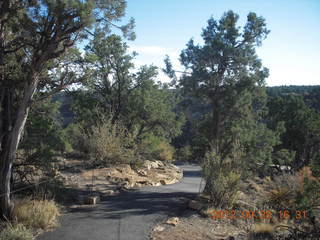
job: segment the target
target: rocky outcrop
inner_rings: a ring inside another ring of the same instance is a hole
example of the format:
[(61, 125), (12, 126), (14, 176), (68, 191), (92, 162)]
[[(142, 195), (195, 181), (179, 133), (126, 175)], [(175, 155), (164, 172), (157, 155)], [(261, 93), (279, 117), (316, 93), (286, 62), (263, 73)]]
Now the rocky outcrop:
[(148, 160), (143, 163), (142, 168), (136, 169), (132, 169), (129, 164), (121, 164), (115, 167), (111, 168), (104, 168), (86, 171), (82, 173), (83, 178), (89, 180), (93, 178), (100, 181), (105, 180), (115, 183), (119, 184), (123, 189), (128, 189), (136, 187), (149, 186), (157, 186), (171, 184), (178, 182), (182, 178), (183, 174), (181, 169), (172, 164), (159, 161), (152, 161)]

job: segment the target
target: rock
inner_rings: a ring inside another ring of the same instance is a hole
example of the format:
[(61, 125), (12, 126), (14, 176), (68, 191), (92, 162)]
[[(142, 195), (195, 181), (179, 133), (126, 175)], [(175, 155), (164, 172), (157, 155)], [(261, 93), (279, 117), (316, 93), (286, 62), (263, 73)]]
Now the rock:
[(161, 167), (165, 166), (163, 165), (165, 164), (161, 161), (155, 161), (155, 162), (158, 166), (158, 168)]
[(103, 193), (109, 195), (115, 195), (115, 191), (113, 190), (104, 190)]
[(106, 168), (105, 171), (105, 176), (108, 177), (114, 176), (117, 172), (117, 170), (112, 168)]
[(169, 218), (166, 222), (167, 224), (175, 226), (179, 223), (179, 218), (177, 217), (171, 217), (173, 218)]
[(135, 186), (135, 182), (133, 182), (125, 181), (121, 183), (122, 188), (126, 189), (130, 189), (134, 187)]
[(98, 196), (86, 196), (84, 199), (84, 204), (92, 205), (96, 205), (96, 203), (98, 203), (100, 199), (100, 197)]
[(134, 174), (134, 172), (131, 167), (130, 165), (126, 164), (121, 164), (117, 166), (116, 169), (117, 170), (122, 173), (130, 174)]
[(143, 163), (143, 167), (147, 168), (149, 170), (153, 168), (158, 168), (159, 166), (157, 162), (155, 161), (151, 161), (147, 160)]
[(141, 169), (136, 172), (141, 176), (147, 176), (148, 175), (146, 170)]
[(142, 185), (147, 185), (149, 183), (148, 180), (139, 180), (136, 182)]
[(154, 182), (150, 181), (146, 184), (152, 186), (160, 186), (163, 185), (159, 182)]
[(160, 182), (162, 185), (166, 185), (175, 183), (178, 181), (175, 179), (164, 179), (160, 180)]
[(165, 229), (165, 228), (159, 225), (157, 226), (153, 229), (153, 231), (160, 232), (164, 231)]
[(198, 201), (192, 200), (190, 202), (189, 200), (188, 206), (190, 209), (199, 211), (200, 210), (204, 207), (204, 205)]

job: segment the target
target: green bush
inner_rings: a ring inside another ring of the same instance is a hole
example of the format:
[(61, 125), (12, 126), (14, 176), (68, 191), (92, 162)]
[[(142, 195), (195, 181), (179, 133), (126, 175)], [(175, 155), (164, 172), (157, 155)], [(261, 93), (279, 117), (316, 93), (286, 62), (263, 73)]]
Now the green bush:
[[(265, 196), (266, 196), (265, 202), (271, 210), (272, 209), (276, 212), (282, 211), (285, 209), (289, 215), (296, 215), (297, 211), (303, 212), (308, 217), (298, 217), (296, 220), (295, 216), (291, 218), (297, 223), (291, 228), (296, 232), (319, 236), (320, 232), (319, 220), (320, 220), (319, 212), (320, 202), (320, 179), (312, 175), (312, 170), (308, 167), (304, 167), (297, 173), (290, 175), (288, 174), (275, 177), (273, 181), (268, 182), (267, 186), (263, 187), (267, 189)], [(304, 224), (300, 224), (303, 220)]]
[(312, 159), (311, 168), (313, 176), (320, 178), (320, 153), (317, 153), (319, 154), (315, 154), (317, 155)]
[(226, 160), (223, 162), (219, 161), (222, 159), (213, 151), (211, 151), (206, 153), (204, 160), (203, 169), (203, 175), (205, 179), (206, 183), (205, 187), (204, 192), (210, 196), (210, 199), (214, 207), (221, 208), (225, 208), (232, 207), (236, 199), (238, 190), (239, 191), (241, 174), (237, 172), (233, 165), (231, 161)]
[(147, 137), (146, 135), (138, 146), (139, 150), (139, 152), (144, 158), (149, 159), (155, 159), (163, 161), (172, 161), (174, 157), (174, 148), (170, 145), (166, 139), (162, 138), (152, 135), (148, 135)]
[(190, 145), (187, 145), (179, 149), (176, 153), (176, 159), (178, 159), (180, 161), (184, 162), (188, 162), (193, 160), (193, 155), (192, 150)]
[(16, 225), (7, 225), (0, 233), (0, 240), (34, 240), (34, 238), (32, 232), (23, 225), (22, 224), (18, 224)]
[(130, 133), (127, 130), (121, 122), (112, 123), (110, 119), (103, 119), (97, 126), (93, 126), (89, 129), (81, 129), (83, 141), (82, 142), (84, 146), (83, 150), (91, 157), (93, 163), (100, 165), (105, 165), (117, 163), (130, 163), (136, 160), (136, 148), (134, 136)]

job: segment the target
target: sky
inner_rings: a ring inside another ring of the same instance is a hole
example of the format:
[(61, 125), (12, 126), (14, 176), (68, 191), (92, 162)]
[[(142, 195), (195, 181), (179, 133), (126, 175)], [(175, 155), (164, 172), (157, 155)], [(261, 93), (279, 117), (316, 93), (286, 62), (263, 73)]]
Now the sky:
[[(266, 19), (267, 27), (271, 31), (267, 38), (257, 50), (258, 56), (262, 59), (263, 65), (269, 69), (270, 75), (266, 80), (267, 86), (288, 85), (320, 85), (320, 0), (203, 0), (127, 0), (126, 18), (133, 17), (136, 22), (135, 30), (137, 37), (135, 41), (128, 43), (131, 51), (135, 51), (139, 54), (134, 62), (137, 67), (144, 64), (154, 64), (160, 68), (164, 66), (163, 61), (167, 53), (170, 57), (175, 69), (182, 70), (178, 56), (192, 37), (196, 43), (201, 43), (201, 31), (207, 24), (207, 20), (212, 17), (218, 20), (227, 10), (232, 10), (240, 16), (239, 25), (244, 26), (248, 12), (254, 12)], [(159, 80), (166, 82), (170, 80), (159, 70)]]

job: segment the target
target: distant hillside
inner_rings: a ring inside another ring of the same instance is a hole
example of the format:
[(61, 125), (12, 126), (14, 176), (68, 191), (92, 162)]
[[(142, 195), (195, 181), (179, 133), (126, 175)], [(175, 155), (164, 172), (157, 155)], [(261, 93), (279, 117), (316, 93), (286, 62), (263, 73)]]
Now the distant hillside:
[[(309, 106), (314, 108), (320, 112), (320, 85), (312, 86), (299, 86), (293, 85), (291, 86), (283, 86), (267, 87), (267, 92), (268, 96), (272, 97), (283, 96), (290, 94), (300, 95), (304, 97), (304, 99)], [(72, 96), (65, 92), (61, 92), (54, 95), (52, 100), (55, 102), (60, 102), (61, 104), (60, 110), (63, 121), (63, 125), (66, 126), (73, 121), (74, 115), (72, 111), (71, 112)], [(188, 105), (189, 107), (186, 113), (189, 119), (197, 119), (201, 116), (208, 111), (209, 106), (202, 105), (194, 99), (187, 98), (189, 99), (184, 99), (181, 103), (181, 105)]]
[(271, 97), (283, 96), (285, 95), (292, 94), (299, 95), (303, 96), (304, 100), (305, 100), (306, 104), (320, 112), (320, 85), (306, 86), (302, 86), (292, 85), (290, 86), (283, 86), (267, 87), (267, 94)]

